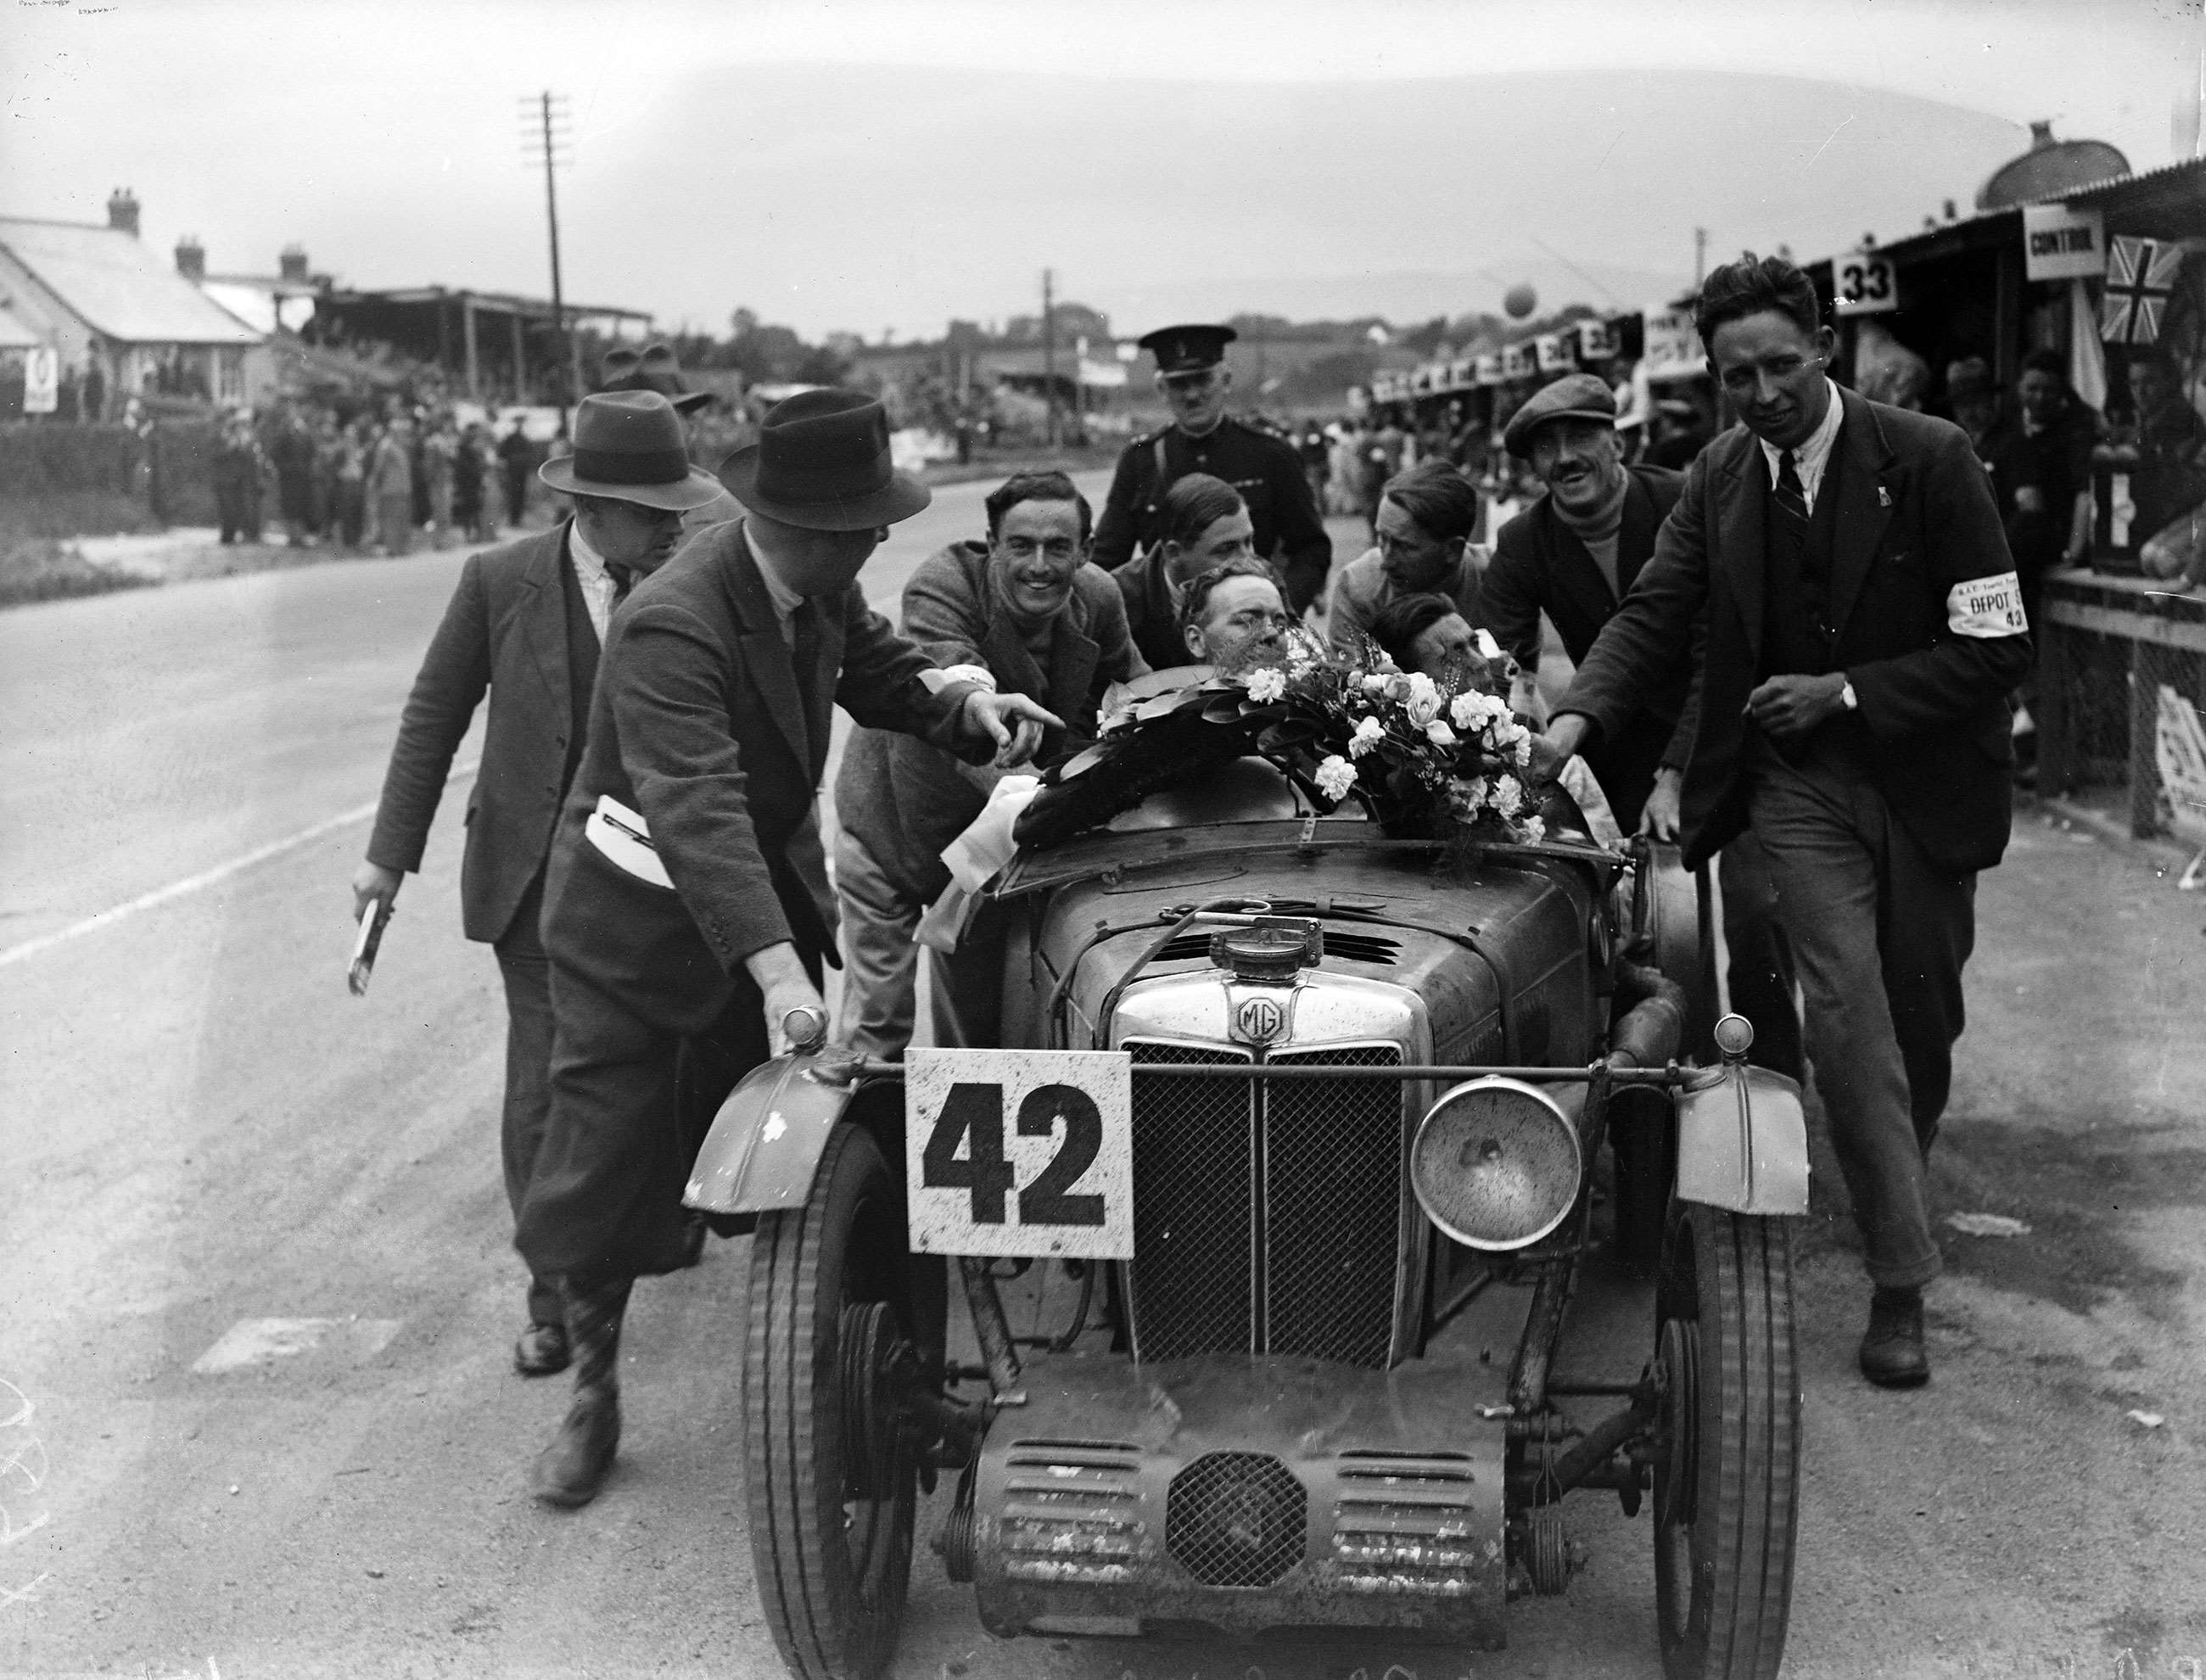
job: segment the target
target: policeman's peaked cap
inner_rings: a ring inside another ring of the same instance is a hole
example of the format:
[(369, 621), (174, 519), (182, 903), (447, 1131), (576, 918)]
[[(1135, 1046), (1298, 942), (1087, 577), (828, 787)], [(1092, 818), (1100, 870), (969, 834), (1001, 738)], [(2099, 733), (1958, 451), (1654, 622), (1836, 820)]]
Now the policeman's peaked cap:
[(1160, 328), (1137, 339), (1138, 348), (1150, 351), (1155, 358), (1159, 372), (1167, 376), (1201, 372), (1219, 364), (1224, 359), (1225, 345), (1238, 337), (1233, 328), (1221, 325), (1185, 324)]

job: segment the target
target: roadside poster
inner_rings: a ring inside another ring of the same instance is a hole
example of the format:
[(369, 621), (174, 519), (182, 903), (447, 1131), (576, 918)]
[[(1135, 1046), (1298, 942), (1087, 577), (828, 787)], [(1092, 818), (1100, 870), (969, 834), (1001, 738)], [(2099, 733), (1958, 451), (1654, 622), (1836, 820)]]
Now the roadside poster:
[(1696, 375), (1702, 372), (1705, 358), (1690, 313), (1682, 309), (1648, 313), (1644, 318), (1644, 351), (1642, 365), (1650, 375)]
[(1618, 354), (1616, 337), (1606, 321), (1588, 320), (1578, 323), (1577, 327), (1578, 358), (1585, 362), (1605, 360)]
[(1577, 365), (1564, 333), (1542, 334), (1535, 340), (1538, 369), (1541, 373), (1567, 372)]
[(2030, 281), (2102, 277), (2107, 269), (2107, 255), (2102, 215), (2098, 210), (2074, 210), (2061, 203), (2023, 206), (2023, 226), (2025, 246), (2025, 277)]
[(1519, 343), (1506, 347), (1503, 353), (1503, 376), (1505, 381), (1533, 378), (1535, 372), (1533, 347), (1529, 343)]
[(1505, 378), (1503, 358), (1499, 354), (1488, 353), (1477, 355), (1475, 363), (1476, 383), (1483, 388), (1501, 384)]
[(25, 385), (22, 405), (25, 414), (49, 414), (56, 412), (58, 405), (59, 372), (58, 352), (51, 347), (34, 347), (25, 353)]

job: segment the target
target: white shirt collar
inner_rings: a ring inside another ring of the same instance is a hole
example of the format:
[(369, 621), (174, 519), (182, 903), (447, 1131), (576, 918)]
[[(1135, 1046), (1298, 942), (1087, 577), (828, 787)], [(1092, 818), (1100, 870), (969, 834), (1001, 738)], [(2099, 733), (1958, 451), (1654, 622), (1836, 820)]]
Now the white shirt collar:
[(584, 583), (593, 587), (610, 581), (604, 558), (588, 542), (580, 522), (578, 519), (570, 521), (568, 532), (569, 550), (579, 579)]
[[(1839, 389), (1827, 376), (1825, 383), (1830, 396), (1826, 414), (1815, 432), (1792, 451), (1795, 469), (1801, 481), (1804, 500), (1811, 512), (1842, 423), (1843, 408)], [(1773, 486), (1777, 481), (1784, 451), (1759, 438)]]
[(743, 541), (756, 565), (778, 621), (784, 626), (790, 624), (804, 598), (800, 593), (790, 587), (776, 572), (770, 559), (759, 545), (753, 541), (746, 527), (743, 531)]

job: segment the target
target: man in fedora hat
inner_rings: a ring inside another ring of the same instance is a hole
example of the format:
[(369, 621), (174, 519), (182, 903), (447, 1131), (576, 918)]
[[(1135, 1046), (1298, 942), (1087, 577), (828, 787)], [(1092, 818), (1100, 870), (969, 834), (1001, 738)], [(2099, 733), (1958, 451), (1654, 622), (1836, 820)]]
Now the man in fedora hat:
[[(682, 376), (677, 360), (671, 348), (663, 341), (654, 341), (640, 350), (631, 346), (615, 346), (600, 360), (601, 391), (652, 390), (665, 396), (688, 425), (698, 411), (714, 400), (711, 390), (689, 390)], [(685, 513), (682, 529), (684, 539), (706, 527), (736, 517), (741, 510), (723, 488), (711, 501)]]
[(1292, 444), (1231, 417), (1225, 410), (1233, 376), (1225, 363), (1225, 346), (1238, 336), (1231, 326), (1190, 324), (1158, 329), (1136, 341), (1156, 359), (1155, 383), (1173, 416), (1172, 425), (1132, 440), (1121, 453), (1094, 537), (1094, 563), (1112, 571), (1162, 541), (1165, 494), (1180, 477), (1199, 472), (1223, 480), (1237, 491), (1249, 509), (1256, 554), (1274, 563), (1286, 581), (1291, 610), (1299, 614), (1321, 594), (1332, 561), (1332, 549), (1301, 461)]
[[(683, 512), (721, 494), (717, 480), (689, 464), (674, 409), (655, 393), (587, 397), (577, 411), (575, 453), (541, 468), (543, 481), (575, 498), (574, 517), (542, 533), (470, 556), (406, 703), (365, 860), (353, 879), (355, 915), (395, 899), (404, 873), (418, 870), (451, 761), (486, 690), (490, 702), (483, 749), (467, 809), (461, 901), (466, 938), (493, 945), (504, 980), (509, 1022), (501, 1147), (508, 1200), (518, 1216), (549, 1112), (552, 1019), (547, 963), (538, 928), (546, 867), (561, 799), (581, 760), (590, 695), (609, 613), (628, 587), (672, 554)], [(555, 1373), (569, 1362), (563, 1314), (555, 1284), (538, 1273), (528, 1287), (528, 1323), (516, 1348), (516, 1365), (526, 1375)]]
[(559, 1277), (577, 1377), (574, 1405), (529, 1478), (538, 1498), (566, 1507), (593, 1498), (611, 1468), (621, 1429), (616, 1367), (619, 1329), (633, 1280), (681, 1264), (683, 1189), (695, 1147), (673, 1122), (684, 1045), (713, 1045), (725, 1086), (787, 1043), (784, 1020), (799, 1007), (826, 1014), (819, 987), (821, 963), (834, 962), (834, 898), (816, 854), (790, 845), (814, 811), (837, 703), (864, 726), (910, 732), (973, 761), (1023, 762), (1060, 720), (1028, 697), (951, 681), (867, 604), (856, 576), (891, 526), (927, 505), (927, 489), (892, 466), (885, 414), (877, 399), (832, 388), (793, 396), (768, 413), (759, 441), (724, 462), (720, 479), (747, 511), (699, 535), (639, 590), (614, 621), (594, 698), (588, 743), (552, 848), (543, 919), (557, 1026), (550, 1125), (519, 1222), (516, 1242), (537, 1275)]

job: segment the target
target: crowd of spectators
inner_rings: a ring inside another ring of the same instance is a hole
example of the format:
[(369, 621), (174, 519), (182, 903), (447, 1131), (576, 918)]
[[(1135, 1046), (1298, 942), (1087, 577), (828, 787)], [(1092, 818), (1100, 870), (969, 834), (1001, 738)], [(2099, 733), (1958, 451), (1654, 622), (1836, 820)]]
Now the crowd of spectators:
[(404, 554), (417, 546), (495, 540), (502, 512), (508, 526), (520, 527), (528, 521), (529, 487), (546, 452), (516, 418), (501, 432), (484, 420), (462, 421), (449, 406), (417, 406), (395, 398), (348, 415), (323, 402), (289, 399), (256, 414), (243, 407), (231, 410), (224, 420), (212, 471), (222, 542), (253, 544), (277, 533), (293, 547), (325, 546), (349, 553)]

